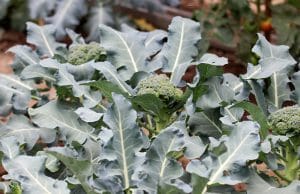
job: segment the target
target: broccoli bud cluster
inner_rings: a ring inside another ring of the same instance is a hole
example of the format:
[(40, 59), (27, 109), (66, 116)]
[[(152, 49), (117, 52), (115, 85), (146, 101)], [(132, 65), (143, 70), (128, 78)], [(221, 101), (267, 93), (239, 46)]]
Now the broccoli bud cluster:
[(274, 132), (281, 135), (291, 134), (294, 135), (300, 135), (300, 107), (294, 106), (290, 106), (292, 107), (286, 107), (279, 110), (271, 114), (268, 119), (269, 123), (272, 128), (273, 132)]
[(89, 61), (93, 60), (97, 61), (96, 62), (105, 60), (106, 56), (106, 54), (103, 48), (104, 47), (101, 47), (99, 43), (93, 42), (92, 43), (86, 44), (78, 44), (74, 45), (69, 48), (68, 63), (70, 63), (74, 65), (78, 65), (83, 64)]
[(159, 74), (161, 75), (153, 75), (143, 80), (138, 84), (137, 89), (137, 95), (150, 94), (152, 94), (156, 96), (165, 101), (176, 100), (174, 101), (180, 100), (183, 94), (182, 90), (179, 90), (181, 89), (175, 87), (170, 81), (168, 77), (164, 74)]

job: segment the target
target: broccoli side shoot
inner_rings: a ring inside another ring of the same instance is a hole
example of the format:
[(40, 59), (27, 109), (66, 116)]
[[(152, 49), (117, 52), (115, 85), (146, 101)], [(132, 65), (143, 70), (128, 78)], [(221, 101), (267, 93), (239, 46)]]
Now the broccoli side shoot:
[(182, 90), (181, 90), (177, 88), (172, 84), (167, 76), (163, 74), (159, 74), (161, 75), (153, 75), (143, 80), (138, 84), (137, 89), (137, 95), (150, 94), (152, 94), (158, 97), (164, 101), (167, 102), (175, 101), (179, 101), (181, 98), (183, 94)]
[(92, 43), (86, 44), (78, 44), (74, 45), (69, 48), (68, 63), (70, 63), (74, 65), (78, 65), (83, 64), (89, 61), (94, 60), (97, 62), (102, 61), (104, 61), (106, 57), (106, 53), (103, 48), (104, 47), (101, 47), (99, 43), (93, 42)]
[(300, 135), (300, 107), (294, 106), (289, 107), (283, 108), (271, 114), (268, 119), (269, 123), (272, 128), (273, 132), (274, 132), (281, 135), (291, 134), (292, 135)]

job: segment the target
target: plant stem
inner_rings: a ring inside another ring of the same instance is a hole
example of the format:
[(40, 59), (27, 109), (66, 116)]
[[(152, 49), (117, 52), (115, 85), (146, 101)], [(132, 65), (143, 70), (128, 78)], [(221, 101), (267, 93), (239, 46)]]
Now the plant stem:
[(288, 183), (292, 182), (291, 181), (279, 173), (279, 172), (275, 170), (272, 172), (275, 172), (273, 173), (277, 175), (275, 176), (277, 176), (281, 179)]

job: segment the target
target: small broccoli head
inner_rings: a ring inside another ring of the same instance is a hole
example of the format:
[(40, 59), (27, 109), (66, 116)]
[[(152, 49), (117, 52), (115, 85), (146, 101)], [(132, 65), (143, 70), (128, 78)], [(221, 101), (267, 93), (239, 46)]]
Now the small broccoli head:
[(89, 44), (78, 44), (74, 45), (69, 48), (68, 62), (72, 64), (77, 65), (83, 64), (89, 61), (93, 60), (97, 61), (96, 62), (105, 60), (106, 56), (106, 54), (103, 48), (104, 47), (101, 47), (99, 43), (93, 42)]
[(167, 76), (163, 74), (159, 74), (161, 75), (153, 75), (143, 80), (138, 84), (137, 89), (138, 90), (137, 94), (139, 95), (148, 94), (152, 94), (167, 102), (180, 100), (183, 94), (182, 90), (181, 90), (177, 88), (172, 84)]
[(289, 107), (283, 108), (271, 114), (268, 119), (269, 123), (272, 128), (273, 132), (274, 132), (281, 135), (291, 134), (294, 135), (300, 135), (300, 107), (294, 106)]

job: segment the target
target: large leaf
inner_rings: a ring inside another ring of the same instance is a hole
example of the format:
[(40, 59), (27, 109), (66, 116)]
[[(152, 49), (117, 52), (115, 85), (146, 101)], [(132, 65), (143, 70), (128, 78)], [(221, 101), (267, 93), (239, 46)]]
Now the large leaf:
[(261, 178), (260, 176), (253, 172), (247, 187), (247, 193), (252, 194), (258, 194), (256, 193), (263, 194), (280, 194), (284, 193), (289, 194), (296, 194), (300, 193), (300, 181), (296, 180), (294, 181), (289, 185), (285, 187), (281, 188), (276, 188), (276, 187), (271, 185)]
[[(138, 126), (136, 125), (137, 113), (136, 111), (132, 109), (131, 105), (122, 95), (116, 94), (112, 95), (114, 103), (108, 110), (104, 115), (103, 120), (110, 129), (103, 129), (100, 134), (100, 138), (102, 141), (102, 152), (101, 159), (102, 161), (99, 166), (96, 174), (99, 176), (96, 186), (99, 187), (104, 187), (100, 185), (108, 185), (111, 180), (115, 180), (112, 184), (116, 185), (115, 189), (120, 186), (122, 190), (128, 189), (133, 186), (133, 182), (131, 178), (133, 172), (136, 167), (138, 160), (137, 152), (144, 146), (144, 140), (141, 132)], [(114, 171), (114, 173), (109, 173), (109, 171)], [(102, 169), (106, 172), (101, 173)]]
[(138, 32), (134, 31), (123, 32), (119, 32), (109, 27), (104, 25), (100, 25), (99, 30), (100, 28), (100, 34), (102, 46), (106, 49), (108, 57), (108, 61), (115, 65), (124, 80), (129, 80), (133, 75), (135, 73), (140, 71), (151, 72), (155, 70), (150, 67), (152, 66), (147, 66), (147, 60), (148, 56), (145, 48), (144, 42), (140, 40)]
[(230, 136), (224, 139), (224, 143), (227, 149), (225, 153), (224, 153), (219, 156), (208, 156), (200, 160), (193, 160), (188, 164), (187, 169), (188, 172), (197, 174), (199, 176), (209, 179), (208, 186), (215, 183), (228, 184), (233, 185), (244, 181), (248, 178), (247, 173), (246, 162), (249, 160), (253, 160), (258, 158), (260, 140), (259, 133), (259, 126), (255, 123), (250, 121), (246, 121), (237, 124), (234, 128)]
[(45, 143), (50, 143), (54, 141), (56, 136), (56, 131), (52, 129), (44, 128), (40, 128), (33, 125), (28, 118), (22, 115), (14, 115), (0, 132), (2, 139), (2, 137), (13, 136), (17, 138), (18, 142), (23, 143), (21, 144), (26, 143), (26, 148), (29, 150), (33, 149), (32, 148), (38, 140), (40, 138)]
[(126, 82), (122, 80), (118, 74), (116, 69), (113, 65), (108, 62), (97, 62), (99, 63), (94, 63), (92, 66), (96, 69), (100, 71), (104, 76), (105, 78), (114, 84), (118, 86), (122, 91), (130, 96), (134, 95), (134, 91), (133, 90)]
[(10, 159), (12, 159), (19, 155), (20, 153), (19, 145), (20, 147), (20, 145), (16, 137), (12, 136), (10, 137), (2, 137), (0, 140), (0, 151), (3, 152), (4, 156)]
[(73, 29), (80, 23), (80, 19), (87, 13), (87, 5), (85, 0), (65, 0), (63, 1), (57, 1), (57, 5), (55, 14), (53, 16), (46, 18), (46, 22), (53, 24), (56, 30), (56, 31), (55, 35), (57, 39), (62, 39), (66, 36), (66, 32), (65, 29), (68, 28)]
[(183, 129), (179, 128), (178, 129), (178, 125), (173, 125), (163, 130), (155, 139), (152, 143), (149, 149), (146, 153), (146, 158), (143, 164), (139, 167), (138, 167), (134, 177), (138, 182), (138, 187), (150, 193), (155, 193), (160, 185), (165, 183), (168, 184), (171, 180), (179, 178), (183, 173), (183, 168), (175, 159), (168, 155), (173, 152), (178, 152), (183, 150), (185, 144), (184, 137)]
[(296, 62), (293, 58), (289, 53), (289, 47), (287, 46), (276, 46), (271, 44), (267, 41), (265, 37), (260, 34), (258, 34), (258, 39), (255, 46), (253, 47), (252, 51), (257, 54), (260, 58), (259, 63), (257, 66), (248, 65), (248, 69), (247, 74), (242, 77), (245, 79), (260, 79), (269, 77), (274, 73), (279, 71), (289, 66), (296, 64)]
[(18, 156), (12, 160), (8, 159), (3, 160), (3, 165), (6, 170), (9, 174), (4, 176), (5, 179), (12, 179), (20, 182), (22, 189), (22, 193), (27, 194), (54, 194), (52, 193), (66, 194), (71, 193), (67, 187), (67, 183), (63, 181), (53, 179), (49, 177), (44, 174), (45, 168), (46, 157), (42, 156), (38, 156), (34, 157), (30, 156), (26, 156), (20, 155), (22, 156)]
[(178, 85), (187, 68), (188, 68), (191, 62), (196, 55), (198, 50), (196, 45), (201, 38), (200, 29), (200, 24), (191, 20), (180, 17), (175, 17), (172, 21), (171, 25), (169, 27), (168, 41), (166, 46), (164, 47), (162, 51), (167, 62), (163, 67), (163, 72), (170, 72), (171, 74), (170, 80), (174, 85)]
[(60, 47), (64, 47), (64, 44), (56, 42), (54, 37), (56, 30), (54, 26), (52, 25), (39, 26), (31, 22), (27, 22), (27, 42), (36, 46), (38, 54), (42, 56), (51, 57), (52, 57), (56, 54), (56, 50)]
[(82, 123), (78, 121), (78, 117), (73, 110), (64, 109), (64, 107), (55, 101), (51, 101), (45, 105), (35, 109), (29, 109), (29, 114), (31, 117), (33, 122), (39, 126), (52, 129), (59, 127), (60, 131), (64, 137), (69, 142), (76, 141), (80, 143), (84, 143), (87, 138), (94, 140), (98, 138), (93, 134), (93, 128), (86, 123)]

